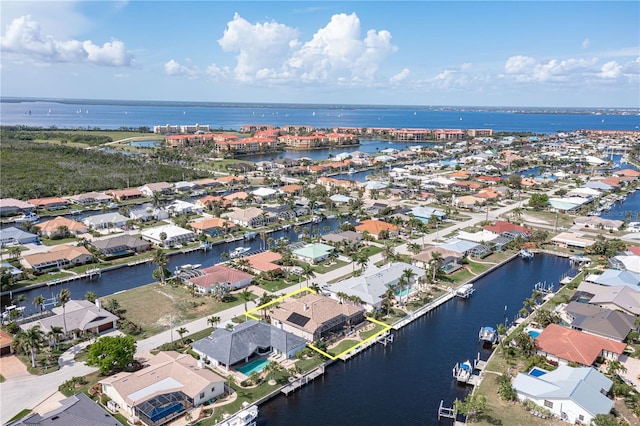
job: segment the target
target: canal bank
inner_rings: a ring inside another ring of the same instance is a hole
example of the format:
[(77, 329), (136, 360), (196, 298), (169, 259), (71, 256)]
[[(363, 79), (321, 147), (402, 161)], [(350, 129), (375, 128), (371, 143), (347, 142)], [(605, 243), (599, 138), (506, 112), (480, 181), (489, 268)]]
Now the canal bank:
[[(344, 363), (332, 363), (326, 367), (325, 374), (287, 397), (279, 396), (261, 405), (258, 425), (286, 425), (295, 424), (316, 425), (341, 424), (437, 424), (437, 409), (441, 400), (450, 401), (464, 398), (470, 389), (457, 384), (451, 376), (451, 369), (455, 363), (475, 358), (479, 352), (481, 359), (486, 360), (491, 353), (478, 343), (478, 329), (483, 326), (494, 326), (517, 314), (524, 300), (531, 295), (534, 284), (539, 281), (556, 282), (571, 270), (568, 259), (541, 254), (530, 260), (514, 258), (481, 277), (474, 277), (475, 293), (468, 299), (452, 298), (396, 331), (394, 342), (388, 346), (375, 345)], [(331, 407), (331, 410), (318, 410), (318, 407)]]

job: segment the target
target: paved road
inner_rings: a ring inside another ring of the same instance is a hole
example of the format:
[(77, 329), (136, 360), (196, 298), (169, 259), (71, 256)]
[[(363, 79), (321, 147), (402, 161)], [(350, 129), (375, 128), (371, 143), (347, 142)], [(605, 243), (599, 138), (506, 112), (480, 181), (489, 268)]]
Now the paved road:
[[(59, 371), (42, 376), (33, 376), (20, 380), (8, 380), (0, 385), (0, 420), (5, 423), (25, 407), (32, 408), (38, 405), (45, 398), (55, 392), (60, 384), (74, 376), (82, 376), (94, 371), (96, 369), (73, 361), (73, 352), (79, 348), (72, 348), (69, 352), (64, 354), (60, 360), (62, 367)], [(437, 233), (425, 235), (412, 241), (418, 244), (423, 244), (434, 242), (437, 237), (471, 226), (488, 219), (492, 220), (518, 207), (517, 203), (485, 213), (470, 213), (471, 218), (463, 222), (457, 223)], [(179, 337), (176, 333), (168, 330), (138, 342), (136, 356), (145, 357), (153, 349), (163, 344)], [(325, 274), (320, 274), (309, 281), (321, 284), (325, 283), (352, 273), (353, 266), (349, 264), (331, 271)], [(222, 326), (233, 318), (244, 313), (244, 306), (240, 305), (215, 314), (220, 317)], [(180, 325), (188, 330), (189, 334), (197, 332), (209, 327), (206, 317), (192, 322)], [(408, 253), (406, 242), (396, 248), (396, 253)], [(383, 259), (381, 252), (370, 258), (370, 265)], [(299, 288), (297, 284), (283, 290), (278, 294), (285, 294)], [(249, 308), (255, 307), (249, 304)]]

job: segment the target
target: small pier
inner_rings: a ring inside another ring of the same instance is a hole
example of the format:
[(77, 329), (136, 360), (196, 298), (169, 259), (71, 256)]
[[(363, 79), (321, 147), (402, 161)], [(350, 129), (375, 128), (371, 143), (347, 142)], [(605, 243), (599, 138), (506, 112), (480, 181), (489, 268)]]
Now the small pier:
[(308, 383), (312, 381), (316, 378), (324, 374), (325, 370), (324, 364), (309, 373), (293, 381), (288, 385), (284, 386), (281, 390), (281, 392), (288, 396), (290, 392), (291, 393), (295, 391)]
[(440, 421), (442, 417), (443, 418), (450, 418), (455, 420), (457, 416), (457, 411), (456, 413), (455, 407), (446, 407), (444, 406), (444, 402), (445, 401), (441, 400), (438, 410), (438, 421)]
[(345, 361), (377, 343), (380, 343), (386, 347), (389, 344), (393, 343), (394, 338), (394, 334), (387, 331), (376, 338), (369, 341), (358, 346), (354, 349), (344, 354), (339, 357), (341, 360)]

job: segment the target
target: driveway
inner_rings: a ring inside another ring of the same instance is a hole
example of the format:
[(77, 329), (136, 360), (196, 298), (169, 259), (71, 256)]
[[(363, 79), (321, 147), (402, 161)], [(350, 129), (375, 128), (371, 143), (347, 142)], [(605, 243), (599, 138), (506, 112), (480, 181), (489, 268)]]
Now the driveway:
[(15, 354), (1, 357), (0, 360), (0, 374), (7, 380), (18, 380), (30, 377), (30, 373), (28, 373), (27, 368), (18, 358)]

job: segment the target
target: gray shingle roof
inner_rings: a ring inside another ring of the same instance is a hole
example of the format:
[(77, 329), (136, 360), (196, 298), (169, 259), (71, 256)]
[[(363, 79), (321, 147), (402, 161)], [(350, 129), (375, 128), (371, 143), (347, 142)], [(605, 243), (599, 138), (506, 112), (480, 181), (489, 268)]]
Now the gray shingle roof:
[(205, 354), (210, 358), (229, 366), (241, 361), (250, 356), (259, 348), (272, 347), (286, 354), (295, 348), (306, 345), (306, 340), (291, 333), (279, 329), (269, 324), (253, 320), (235, 326), (233, 330), (218, 328), (208, 337), (192, 343), (194, 349)]
[(120, 426), (119, 422), (84, 394), (80, 393), (69, 397), (61, 401), (61, 407), (44, 414), (32, 414), (14, 422), (8, 423), (8, 426), (29, 426), (52, 425), (77, 426)]
[(572, 301), (566, 306), (565, 311), (573, 317), (572, 327), (588, 332), (619, 341), (623, 341), (634, 326), (635, 318), (631, 315), (607, 309), (594, 305)]

